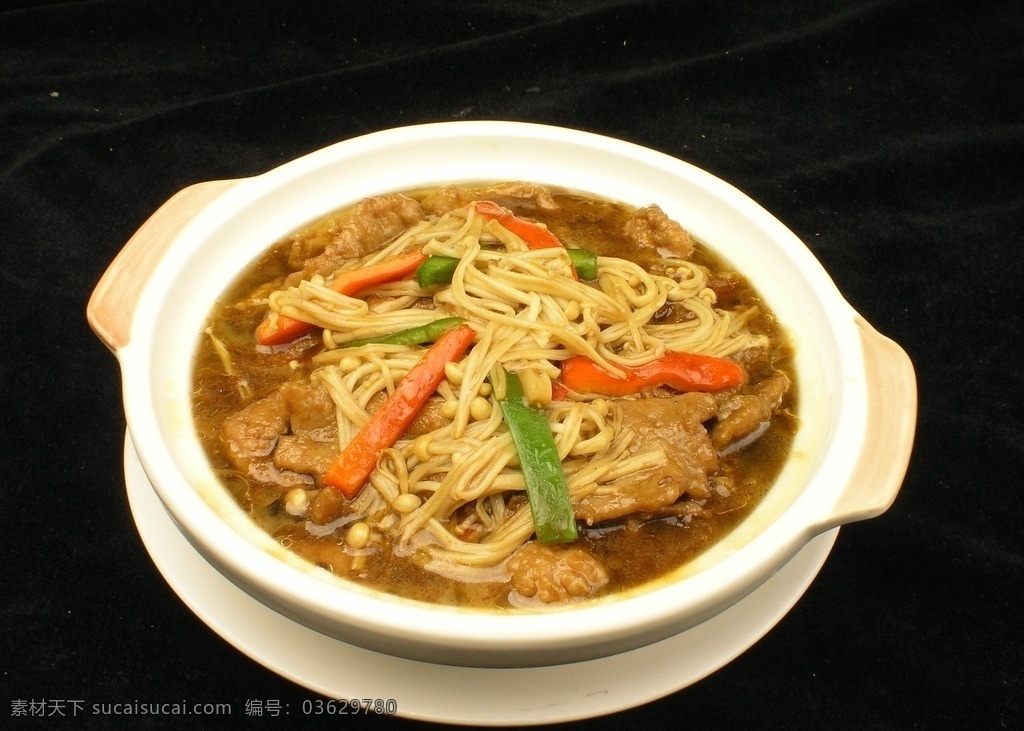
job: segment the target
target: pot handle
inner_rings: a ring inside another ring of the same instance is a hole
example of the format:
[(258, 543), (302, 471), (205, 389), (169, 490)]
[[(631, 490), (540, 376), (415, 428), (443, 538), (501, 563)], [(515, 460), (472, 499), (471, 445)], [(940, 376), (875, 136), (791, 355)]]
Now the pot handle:
[(875, 517), (885, 512), (895, 500), (907, 471), (914, 439), (917, 417), (917, 385), (913, 365), (907, 353), (897, 344), (874, 329), (869, 323), (858, 317), (856, 323), (860, 330), (865, 360), (867, 419), (864, 447), (844, 491), (833, 509), (827, 522), (830, 527)]
[(134, 311), (141, 292), (156, 266), (177, 235), (198, 211), (237, 182), (232, 179), (198, 183), (184, 188), (169, 199), (148, 218), (130, 239), (107, 268), (94, 289), (86, 309), (87, 320), (98, 337), (114, 352), (127, 345)]

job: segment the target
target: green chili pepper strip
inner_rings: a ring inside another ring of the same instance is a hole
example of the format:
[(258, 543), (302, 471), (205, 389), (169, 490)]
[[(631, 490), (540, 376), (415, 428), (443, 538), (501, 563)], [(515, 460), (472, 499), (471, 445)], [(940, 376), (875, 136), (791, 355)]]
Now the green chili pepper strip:
[[(419, 285), (424, 288), (428, 288), (451, 283), (456, 268), (460, 262), (460, 258), (441, 255), (431, 255), (416, 271), (415, 276)], [(597, 278), (597, 254), (589, 250), (577, 248), (566, 249), (573, 266), (581, 280), (591, 281)]]
[(575, 542), (577, 535), (576, 522), (562, 465), (547, 418), (542, 410), (532, 407), (526, 402), (518, 374), (506, 373), (505, 397), (499, 402), (506, 423), (512, 436), (526, 484), (526, 490), (532, 513), (537, 537), (541, 543)]
[(590, 250), (579, 248), (568, 248), (567, 251), (573, 266), (581, 280), (590, 281), (597, 279), (597, 254)]
[(439, 255), (431, 255), (420, 265), (415, 274), (418, 284), (424, 288), (450, 283), (460, 259), (459, 258)]
[(448, 317), (436, 320), (423, 325), (396, 332), (386, 336), (350, 341), (341, 345), (341, 347), (355, 347), (370, 344), (416, 345), (434, 342), (447, 332), (457, 327), (465, 321), (462, 317)]

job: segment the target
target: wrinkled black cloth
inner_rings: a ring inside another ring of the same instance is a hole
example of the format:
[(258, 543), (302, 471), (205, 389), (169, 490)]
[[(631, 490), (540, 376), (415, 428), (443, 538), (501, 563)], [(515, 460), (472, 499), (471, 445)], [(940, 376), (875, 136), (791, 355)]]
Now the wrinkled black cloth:
[[(301, 704), (318, 696), (250, 660), (198, 620), (163, 581), (139, 540), (125, 497), (122, 449), (125, 427), (116, 361), (88, 328), (83, 311), (94, 284), (133, 231), (170, 195), (194, 182), (254, 175), (333, 142), (385, 128), (444, 120), (503, 119), (555, 124), (623, 138), (686, 160), (728, 181), (761, 203), (806, 242), (856, 310), (910, 353), (919, 378), (920, 406), (916, 447), (902, 492), (885, 516), (844, 528), (823, 570), (797, 605), (756, 646), (698, 683), (660, 700), (576, 726), (597, 729), (996, 729), (1018, 727), (1022, 719), (1024, 543), (1021, 331), (1021, 230), (1024, 223), (1024, 12), (1017, 3), (987, 0), (743, 2), (714, 0), (591, 0), (584, 2), (250, 2), (86, 0), (78, 2), (6, 2), (0, 12), (0, 210), (1, 272), (3, 588), (0, 592), (0, 726), (7, 728), (137, 728), (418, 727), (420, 722), (370, 717), (343, 720), (301, 715)], [(20, 717), (21, 702), (65, 699), (89, 702), (228, 702), (232, 718)], [(276, 699), (291, 709), (289, 718), (242, 717), (246, 700)]]

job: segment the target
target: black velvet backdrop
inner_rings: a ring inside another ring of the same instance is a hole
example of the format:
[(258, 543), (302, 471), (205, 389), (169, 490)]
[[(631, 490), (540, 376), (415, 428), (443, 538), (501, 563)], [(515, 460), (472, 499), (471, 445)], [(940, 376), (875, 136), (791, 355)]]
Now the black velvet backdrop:
[[(242, 718), (247, 698), (277, 699), (294, 709), (315, 696), (244, 657), (200, 622), (166, 586), (141, 544), (125, 499), (122, 463), (123, 418), (117, 363), (87, 328), (83, 309), (96, 280), (139, 224), (174, 192), (196, 181), (252, 175), (340, 139), (399, 125), (457, 119), (513, 119), (569, 126), (619, 137), (683, 158), (735, 184), (773, 212), (810, 246), (855, 308), (908, 351), (917, 365), (921, 399), (917, 446), (900, 498), (884, 517), (843, 529), (829, 561), (801, 602), (760, 643), (714, 675), (670, 697), (578, 727), (617, 729), (898, 729), (1021, 728), (1023, 533), (1020, 232), (1024, 221), (1024, 120), (1021, 100), (1024, 23), (1019, 2), (891, 0), (774, 2), (605, 0), (582, 2), (250, 2), (93, 0), (77, 2), (6, 2), (0, 13), (0, 197), (2, 372), (0, 728), (228, 727), (226, 719), (143, 719), (18, 717), (19, 701), (228, 702), (235, 726), (275, 728), (272, 718)], [(291, 713), (296, 726), (413, 727), (421, 724), (385, 718), (323, 719)]]

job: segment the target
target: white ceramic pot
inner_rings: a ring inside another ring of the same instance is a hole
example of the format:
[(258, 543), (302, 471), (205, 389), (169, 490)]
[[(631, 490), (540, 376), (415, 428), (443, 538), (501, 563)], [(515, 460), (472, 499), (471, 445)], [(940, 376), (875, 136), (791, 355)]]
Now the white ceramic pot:
[[(645, 645), (690, 629), (741, 600), (779, 570), (812, 537), (837, 525), (878, 515), (894, 501), (909, 460), (916, 418), (916, 384), (910, 359), (896, 344), (876, 332), (849, 306), (809, 250), (775, 218), (735, 188), (687, 163), (630, 143), (568, 129), (511, 122), (454, 122), (399, 128), (340, 142), (253, 178), (194, 184), (173, 197), (143, 225), (99, 281), (88, 309), (90, 324), (120, 361), (128, 430), (150, 482), (180, 531), (216, 569), (255, 598), (299, 623), (358, 646), (415, 660), (486, 667), (538, 666), (598, 658)], [(655, 203), (745, 273), (789, 331), (796, 347), (801, 423), (788, 463), (767, 498), (733, 533), (691, 564), (657, 582), (619, 596), (561, 612), (499, 614), (418, 604), (344, 582), (294, 557), (252, 524), (214, 477), (194, 431), (189, 407), (192, 360), (205, 316), (228, 282), (270, 244), (327, 212), (376, 194), (451, 182), (524, 180), (575, 189), (640, 206)]]

